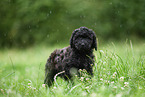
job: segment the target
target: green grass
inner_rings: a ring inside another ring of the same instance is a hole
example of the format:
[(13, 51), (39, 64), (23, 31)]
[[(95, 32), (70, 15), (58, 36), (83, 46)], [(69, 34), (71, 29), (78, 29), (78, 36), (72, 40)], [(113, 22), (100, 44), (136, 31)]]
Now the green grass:
[(123, 43), (113, 43), (101, 45), (98, 46), (99, 50), (94, 52), (96, 59), (94, 69), (94, 77), (90, 79), (90, 78), (86, 73), (86, 71), (79, 71), (82, 73), (82, 77), (74, 76), (74, 83), (64, 81), (64, 80), (56, 76), (56, 80), (54, 84), (51, 88), (47, 89), (43, 86), (44, 74), (44, 69), (46, 61), (52, 51), (56, 48), (62, 48), (62, 46), (48, 47), (33, 47), (28, 49), (22, 50), (15, 49), (1, 50), (0, 53), (0, 96), (3, 97), (31, 97), (37, 96), (38, 97), (65, 97), (63, 96), (72, 97), (76, 97), (74, 96), (80, 97), (84, 96), (91, 97), (143, 97), (145, 94), (145, 43), (135, 44), (125, 42)]

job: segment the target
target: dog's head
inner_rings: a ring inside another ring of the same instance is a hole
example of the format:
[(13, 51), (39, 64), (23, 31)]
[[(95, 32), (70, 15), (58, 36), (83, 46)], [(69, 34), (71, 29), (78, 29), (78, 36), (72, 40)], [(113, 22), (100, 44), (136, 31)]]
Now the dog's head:
[(92, 30), (85, 27), (81, 27), (73, 31), (70, 41), (70, 44), (71, 48), (77, 49), (78, 50), (87, 51), (95, 48), (96, 51), (97, 49), (97, 45), (96, 36), (94, 32)]

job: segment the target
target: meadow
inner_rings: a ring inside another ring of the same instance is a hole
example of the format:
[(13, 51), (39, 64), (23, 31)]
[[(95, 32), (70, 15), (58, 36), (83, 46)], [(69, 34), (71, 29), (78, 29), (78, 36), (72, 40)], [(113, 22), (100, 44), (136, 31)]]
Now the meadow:
[(0, 96), (3, 97), (83, 97), (139, 97), (144, 97), (145, 93), (145, 42), (132, 43), (131, 41), (127, 41), (118, 43), (109, 42), (105, 44), (98, 43), (98, 51), (94, 51), (95, 57), (96, 55), (95, 62), (94, 71), (94, 75), (91, 79), (87, 74), (85, 70), (80, 70), (81, 76), (82, 77), (74, 76), (74, 82), (67, 82), (57, 76), (56, 77), (55, 81), (53, 86), (47, 89), (43, 83), (44, 79), (44, 69), (46, 61), (49, 56), (51, 52), (57, 48), (62, 48), (66, 45), (52, 46), (34, 46), (30, 48), (24, 49), (1, 49), (0, 52)]

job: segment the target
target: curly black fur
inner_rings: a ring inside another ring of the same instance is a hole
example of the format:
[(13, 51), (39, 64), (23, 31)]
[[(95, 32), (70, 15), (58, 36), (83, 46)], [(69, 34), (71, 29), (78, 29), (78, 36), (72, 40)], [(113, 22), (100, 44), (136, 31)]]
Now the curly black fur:
[(80, 28), (73, 31), (70, 41), (70, 46), (62, 49), (57, 50), (57, 49), (52, 53), (51, 54), (45, 66), (45, 78), (44, 83), (48, 85), (49, 86), (51, 86), (54, 80), (54, 76), (58, 73), (62, 71), (64, 71), (66, 72), (60, 75), (60, 76), (67, 80), (70, 79), (71, 79), (72, 75), (71, 74), (71, 69), (74, 68), (78, 70), (80, 69), (84, 69), (91, 75), (93, 75), (93, 72), (92, 67), (94, 63), (94, 60), (93, 49), (97, 50), (97, 47), (96, 36), (94, 32), (92, 30), (85, 27), (80, 27)]

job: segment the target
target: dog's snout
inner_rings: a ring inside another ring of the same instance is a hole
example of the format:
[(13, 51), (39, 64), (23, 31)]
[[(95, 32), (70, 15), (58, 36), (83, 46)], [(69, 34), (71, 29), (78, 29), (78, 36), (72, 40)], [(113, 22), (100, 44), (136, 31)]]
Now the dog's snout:
[(85, 46), (85, 43), (81, 43), (82, 46)]

